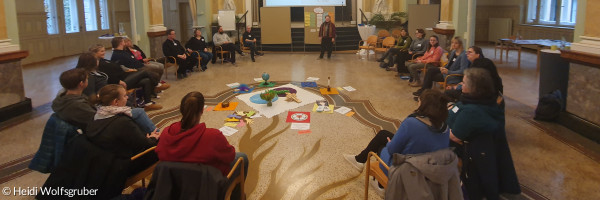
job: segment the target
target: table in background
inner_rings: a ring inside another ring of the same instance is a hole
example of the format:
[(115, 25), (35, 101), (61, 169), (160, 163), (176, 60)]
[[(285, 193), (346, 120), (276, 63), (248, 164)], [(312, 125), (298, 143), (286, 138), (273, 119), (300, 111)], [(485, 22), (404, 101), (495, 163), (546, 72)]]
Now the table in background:
[(500, 39), (499, 38), (501, 47), (500, 60), (502, 60), (502, 50), (504, 45), (514, 45), (518, 47), (518, 67), (520, 70), (520, 59), (521, 49), (523, 45), (533, 45), (536, 47), (537, 53), (536, 71), (540, 71), (540, 51), (545, 48), (549, 48), (554, 45), (558, 47), (560, 47), (562, 43), (566, 46), (570, 46), (570, 44), (571, 43), (558, 40), (539, 39), (537, 40), (522, 40), (504, 39)]

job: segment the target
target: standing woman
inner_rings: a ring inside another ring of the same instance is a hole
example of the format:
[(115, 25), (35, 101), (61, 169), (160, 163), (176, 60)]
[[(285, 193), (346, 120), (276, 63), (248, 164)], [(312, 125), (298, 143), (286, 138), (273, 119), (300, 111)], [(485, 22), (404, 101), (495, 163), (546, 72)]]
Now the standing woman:
[(430, 49), (422, 56), (415, 59), (412, 63), (407, 66), (409, 72), (411, 76), (410, 86), (417, 87), (421, 86), (418, 69), (423, 69), (426, 64), (428, 64), (439, 67), (439, 62), (443, 52), (442, 48), (439, 45), (439, 40), (437, 36), (434, 35), (429, 38)]
[[(208, 51), (205, 39), (201, 34), (201, 30), (199, 29), (195, 29), (194, 32), (194, 36), (189, 39), (185, 46), (187, 51), (190, 53), (191, 57), (193, 57), (197, 60), (193, 61), (196, 62), (194, 65), (198, 63), (198, 57), (202, 58), (199, 64), (201, 72), (202, 71), (206, 71), (208, 62), (212, 59), (213, 55)], [(197, 51), (200, 55), (197, 55), (193, 52)]]
[(326, 17), (325, 15), (325, 22), (320, 26), (319, 35), (319, 40), (321, 40), (321, 51), (319, 59), (323, 59), (324, 53), (326, 50), (327, 52), (327, 58), (330, 59), (333, 48), (333, 43), (335, 42), (336, 32), (335, 26), (333, 22), (331, 22), (331, 18), (328, 14)]

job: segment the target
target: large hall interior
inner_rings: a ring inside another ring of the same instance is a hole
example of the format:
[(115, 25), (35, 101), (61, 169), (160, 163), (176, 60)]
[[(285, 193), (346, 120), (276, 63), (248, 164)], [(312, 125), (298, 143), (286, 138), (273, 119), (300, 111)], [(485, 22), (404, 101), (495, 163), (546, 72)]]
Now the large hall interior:
[[(71, 189), (77, 199), (432, 199), (600, 199), (600, 80), (600, 30), (596, 22), (600, 17), (600, 1), (593, 0), (313, 0), (0, 0), (0, 153), (0, 199), (69, 199), (59, 188)], [(444, 150), (453, 145), (453, 153), (443, 159), (453, 159), (450, 172), (457, 177), (437, 183), (409, 159), (432, 155), (433, 150), (391, 152), (392, 145), (402, 142), (401, 148), (428, 149), (433, 141), (391, 136), (364, 162), (359, 161), (383, 133), (417, 136), (414, 119), (430, 132), (443, 134)], [(59, 106), (68, 107), (83, 102), (93, 111), (83, 126), (64, 118)], [(481, 112), (460, 125), (456, 119), (470, 109), (462, 105), (476, 105), (497, 112), (493, 129)], [(445, 110), (439, 128), (433, 116), (422, 114), (429, 103), (425, 96), (439, 94)], [(478, 89), (476, 81), (492, 84), (492, 103), (470, 102)], [(491, 135), (493, 146), (478, 145), (493, 150), (474, 154), (478, 133)], [(462, 126), (480, 128), (463, 139)], [(133, 123), (135, 127), (115, 126), (113, 118)], [(86, 74), (82, 80), (68, 81), (68, 73)], [(422, 55), (413, 51), (419, 41), (423, 41)], [(79, 100), (58, 105), (68, 95)], [(494, 66), (490, 72), (478, 69), (477, 65)], [(413, 179), (401, 175), (408, 165)], [(104, 71), (102, 65), (114, 67), (118, 72)], [(503, 186), (511, 181), (516, 184), (512, 191)], [(471, 173), (477, 173), (479, 183), (474, 185)], [(414, 181), (415, 170), (423, 182)], [(93, 60), (90, 68), (84, 60), (89, 57)], [(56, 194), (42, 194), (45, 187)], [(454, 66), (461, 67), (460, 72), (450, 72)], [(459, 81), (451, 82), (451, 75), (457, 75)], [(483, 165), (486, 171), (471, 171)], [(136, 171), (134, 166), (143, 162), (143, 167)], [(482, 189), (492, 184), (493, 192)], [(85, 92), (93, 85), (92, 96)], [(150, 144), (139, 145), (138, 138)], [(476, 156), (493, 159), (472, 159)]]

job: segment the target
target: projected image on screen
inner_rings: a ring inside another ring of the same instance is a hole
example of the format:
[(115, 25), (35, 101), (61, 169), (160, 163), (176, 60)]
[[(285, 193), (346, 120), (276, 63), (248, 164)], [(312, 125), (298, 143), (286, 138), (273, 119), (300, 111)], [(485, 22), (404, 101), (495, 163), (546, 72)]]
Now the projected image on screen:
[(289, 7), (308, 6), (346, 6), (346, 0), (264, 0), (265, 4), (264, 3), (265, 7)]

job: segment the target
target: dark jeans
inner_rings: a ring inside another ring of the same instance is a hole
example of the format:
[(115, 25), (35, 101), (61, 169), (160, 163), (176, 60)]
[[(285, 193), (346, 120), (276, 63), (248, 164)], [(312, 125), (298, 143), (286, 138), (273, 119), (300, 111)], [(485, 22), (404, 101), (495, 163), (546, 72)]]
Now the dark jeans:
[(250, 53), (252, 59), (254, 59), (254, 56), (259, 54), (258, 53), (256, 50), (256, 46), (254, 42), (244, 42), (244, 46), (250, 48), (251, 52)]
[(401, 53), (402, 51), (398, 48), (391, 48), (383, 54), (381, 58), (384, 60), (387, 58), (388, 59), (388, 63), (385, 64), (388, 66), (392, 68), (395, 62), (394, 61), (395, 56)]
[[(235, 63), (236, 59), (235, 56), (235, 52), (237, 52), (240, 54), (242, 54), (242, 52), (239, 46), (232, 43), (225, 43), (227, 44), (222, 44), (221, 46), (224, 51), (226, 51), (230, 52), (229, 55), (229, 61), (233, 63)], [(225, 59), (224, 57), (223, 59)]]
[(424, 77), (424, 81), (421, 90), (430, 89), (431, 89), (433, 85), (433, 81), (439, 82), (440, 81), (444, 81), (444, 78), (441, 72), (439, 67), (428, 67)]
[(406, 66), (405, 62), (412, 59), (412, 58), (414, 54), (410, 54), (406, 51), (402, 51), (397, 54), (394, 59), (394, 63), (398, 64), (397, 65), (397, 72), (400, 73), (407, 73), (409, 72)]
[(199, 64), (199, 66), (203, 69), (207, 69), (207, 65), (210, 60), (212, 59), (213, 55), (212, 53), (208, 52), (199, 52), (198, 51), (199, 55), (195, 52), (192, 52), (189, 57), (192, 57), (193, 59), (192, 63), (193, 62), (192, 66), (194, 66), (198, 64), (198, 57), (200, 57), (202, 58)]
[(393, 139), (394, 134), (389, 131), (385, 130), (380, 130), (376, 135), (369, 143), (365, 149), (359, 154), (355, 156), (356, 161), (361, 163), (365, 163), (366, 162), (368, 157), (368, 153), (372, 151), (373, 152), (377, 153), (379, 155), (381, 150), (386, 146), (388, 142), (387, 138)]
[(139, 71), (128, 75), (124, 80), (124, 81), (127, 85), (127, 89), (141, 88), (144, 92), (143, 99), (144, 97), (144, 102), (147, 103), (151, 101), (151, 96), (154, 91), (154, 86), (158, 83), (151, 79), (148, 71)]
[[(181, 59), (181, 58), (175, 56), (175, 57), (177, 61), (178, 68), (177, 73), (180, 74), (186, 74), (188, 70), (192, 71), (192, 66), (190, 62), (191, 59), (189, 58), (185, 59)], [(168, 59), (168, 61), (172, 63), (173, 61), (173, 59)]]
[(327, 57), (330, 58), (332, 53), (333, 47), (333, 45), (332, 38), (326, 37), (322, 37), (321, 46), (320, 58), (323, 58), (325, 50), (326, 52), (327, 50)]
[[(236, 152), (236, 154), (234, 160), (231, 162), (230, 167), (232, 168), (240, 157), (244, 159), (244, 176), (245, 174), (244, 180), (245, 180), (248, 174), (248, 169), (249, 163), (248, 158), (246, 154), (242, 152)], [(232, 192), (231, 199), (241, 199), (239, 195), (240, 195), (240, 184), (239, 186), (238, 184)], [(240, 175), (240, 167), (236, 168), (230, 179), (229, 179), (227, 184), (228, 186), (232, 183), (230, 181), (236, 178)]]

